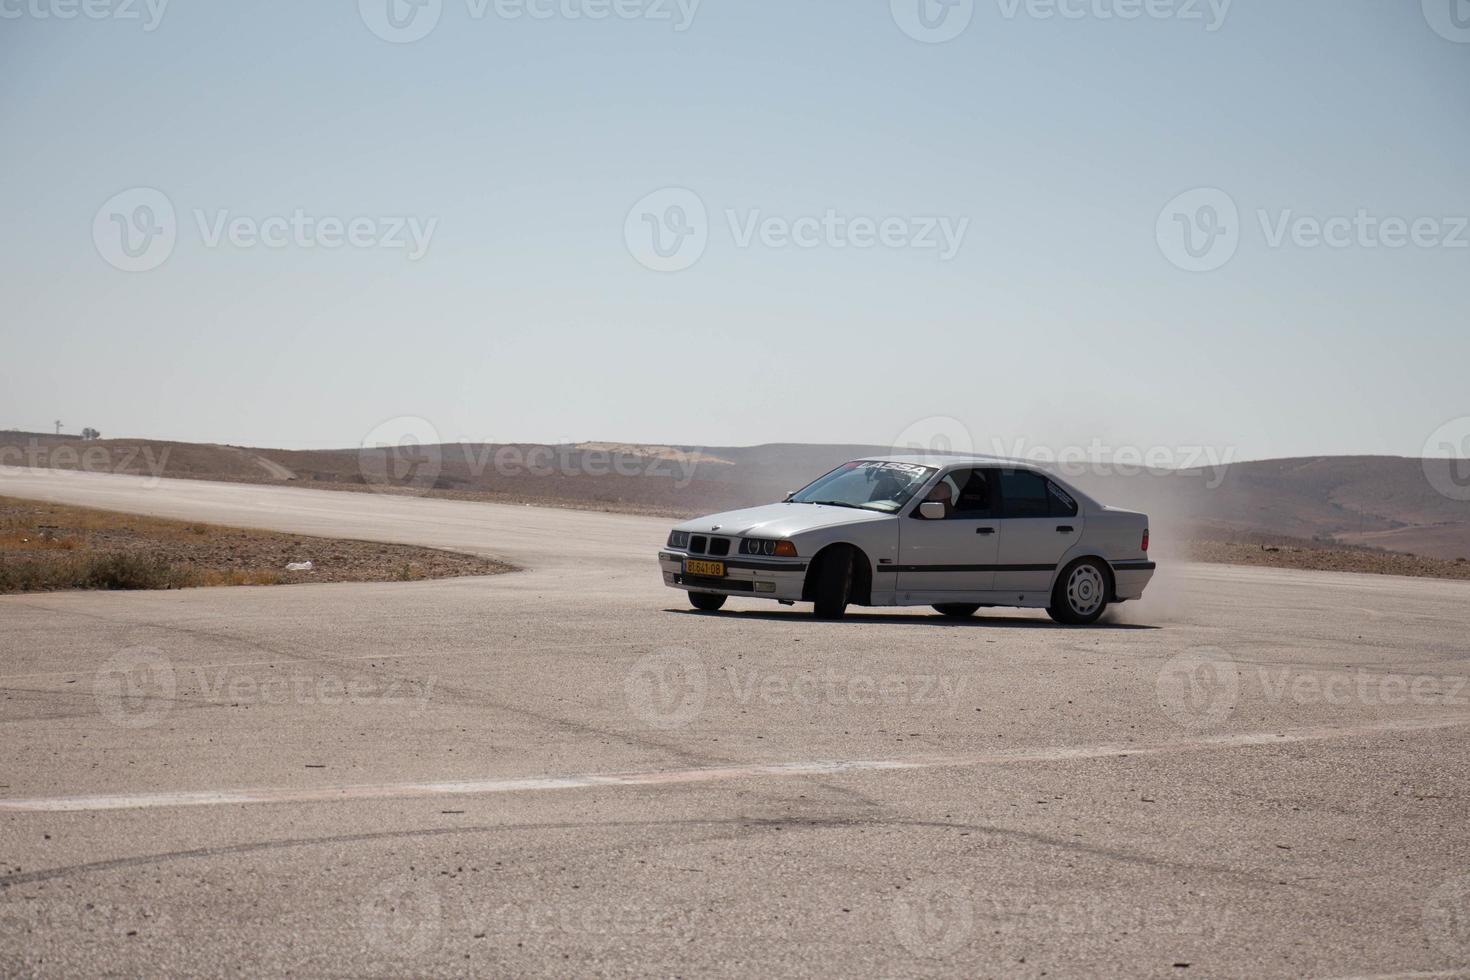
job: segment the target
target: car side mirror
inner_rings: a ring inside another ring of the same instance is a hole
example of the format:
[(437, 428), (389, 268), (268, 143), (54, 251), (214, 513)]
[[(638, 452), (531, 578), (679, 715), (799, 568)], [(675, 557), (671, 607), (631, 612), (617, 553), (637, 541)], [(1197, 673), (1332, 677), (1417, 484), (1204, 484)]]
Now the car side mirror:
[(945, 506), (943, 502), (939, 501), (926, 501), (921, 503), (919, 509), (919, 513), (922, 518), (930, 520), (941, 520), (945, 518)]
[(786, 502), (790, 502), (798, 491), (793, 490), (791, 491), (787, 491), (783, 499)]

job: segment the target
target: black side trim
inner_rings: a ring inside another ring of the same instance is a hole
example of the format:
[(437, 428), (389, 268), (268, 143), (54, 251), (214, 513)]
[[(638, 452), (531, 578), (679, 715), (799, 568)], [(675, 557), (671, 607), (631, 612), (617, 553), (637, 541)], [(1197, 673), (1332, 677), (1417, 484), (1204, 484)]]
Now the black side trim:
[(880, 566), (877, 571), (890, 572), (971, 572), (1000, 571), (1025, 571), (1029, 572), (1054, 571), (1057, 566), (1048, 564), (997, 564), (993, 565), (902, 565)]
[(1115, 570), (1130, 571), (1138, 571), (1143, 570), (1152, 571), (1156, 569), (1156, 563), (1152, 561), (1121, 561), (1111, 563)]

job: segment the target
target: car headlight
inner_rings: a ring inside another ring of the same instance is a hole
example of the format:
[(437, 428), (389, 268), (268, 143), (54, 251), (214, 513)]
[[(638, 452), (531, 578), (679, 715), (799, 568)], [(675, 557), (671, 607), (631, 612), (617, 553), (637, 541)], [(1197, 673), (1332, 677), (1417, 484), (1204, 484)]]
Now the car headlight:
[(794, 543), (788, 540), (746, 538), (742, 540), (740, 550), (742, 554), (782, 557), (797, 557), (798, 553)]
[(668, 539), (667, 546), (672, 548), (683, 549), (688, 549), (690, 533), (685, 531), (676, 531), (671, 532)]

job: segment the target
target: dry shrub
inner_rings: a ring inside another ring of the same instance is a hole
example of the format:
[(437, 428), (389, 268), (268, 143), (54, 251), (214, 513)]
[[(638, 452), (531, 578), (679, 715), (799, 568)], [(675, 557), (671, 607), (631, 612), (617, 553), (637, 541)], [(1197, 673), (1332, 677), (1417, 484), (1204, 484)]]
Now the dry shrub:
[(197, 574), (155, 556), (124, 553), (108, 553), (79, 555), (41, 552), (24, 558), (0, 557), (0, 592), (51, 591), (69, 589), (123, 590), (184, 588), (199, 584)]

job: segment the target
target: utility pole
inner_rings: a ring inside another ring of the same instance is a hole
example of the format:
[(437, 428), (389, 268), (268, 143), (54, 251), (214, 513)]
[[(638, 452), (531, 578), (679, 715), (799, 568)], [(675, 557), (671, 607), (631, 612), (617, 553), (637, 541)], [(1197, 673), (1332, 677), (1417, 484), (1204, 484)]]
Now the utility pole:
[(61, 435), (62, 423), (59, 419), (54, 422), (55, 427), (55, 431), (58, 436)]

